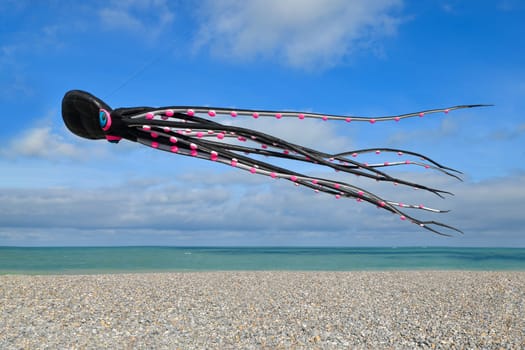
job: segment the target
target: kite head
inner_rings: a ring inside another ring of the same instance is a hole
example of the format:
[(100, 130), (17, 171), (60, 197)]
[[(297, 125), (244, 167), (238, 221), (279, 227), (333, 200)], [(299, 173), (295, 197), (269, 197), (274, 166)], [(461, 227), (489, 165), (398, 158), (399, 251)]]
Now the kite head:
[(89, 139), (107, 139), (110, 141), (117, 141), (121, 138), (106, 134), (112, 124), (110, 112), (113, 110), (104, 101), (86, 92), (79, 90), (72, 90), (66, 93), (62, 101), (62, 116), (65, 124), (70, 131), (78, 136)]

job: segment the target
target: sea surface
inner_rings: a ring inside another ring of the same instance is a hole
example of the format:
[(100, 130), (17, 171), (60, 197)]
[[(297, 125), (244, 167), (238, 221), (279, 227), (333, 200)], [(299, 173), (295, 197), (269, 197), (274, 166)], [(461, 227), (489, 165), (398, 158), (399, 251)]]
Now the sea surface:
[(153, 272), (182, 271), (257, 270), (349, 271), (362, 270), (525, 270), (525, 248), (444, 248), (440, 247), (380, 248), (308, 248), (286, 247), (93, 247), (46, 247), (42, 248), (16, 247), (0, 247), (0, 274), (71, 274)]

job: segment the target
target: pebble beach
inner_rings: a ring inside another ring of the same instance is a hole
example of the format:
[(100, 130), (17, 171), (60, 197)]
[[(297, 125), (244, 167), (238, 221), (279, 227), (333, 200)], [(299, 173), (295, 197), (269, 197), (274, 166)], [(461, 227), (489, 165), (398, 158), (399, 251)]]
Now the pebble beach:
[(525, 349), (525, 272), (421, 271), (303, 272), (256, 271), (227, 272), (194, 272), (82, 275), (0, 275), (0, 349), (98, 349), (102, 348), (123, 349), (403, 349), (421, 348), (435, 349)]

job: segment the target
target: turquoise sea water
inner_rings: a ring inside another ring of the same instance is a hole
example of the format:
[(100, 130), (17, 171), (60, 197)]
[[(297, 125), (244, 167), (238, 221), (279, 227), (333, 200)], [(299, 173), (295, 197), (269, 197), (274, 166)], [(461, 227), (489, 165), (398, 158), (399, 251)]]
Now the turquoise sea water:
[(352, 248), (289, 248), (247, 247), (215, 248), (193, 247), (86, 247), (34, 248), (0, 247), (0, 274), (65, 274), (88, 273), (141, 272), (237, 270), (304, 270), (313, 271), (328, 270), (332, 271), (429, 269), (436, 270), (525, 270), (525, 248)]

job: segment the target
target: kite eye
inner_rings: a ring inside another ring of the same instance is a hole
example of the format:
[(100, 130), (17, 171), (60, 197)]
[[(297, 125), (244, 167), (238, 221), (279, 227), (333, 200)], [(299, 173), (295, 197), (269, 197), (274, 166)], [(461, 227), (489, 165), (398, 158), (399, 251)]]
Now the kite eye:
[(99, 121), (101, 128), (105, 131), (109, 130), (111, 126), (111, 117), (109, 112), (104, 109), (100, 109), (99, 114)]

